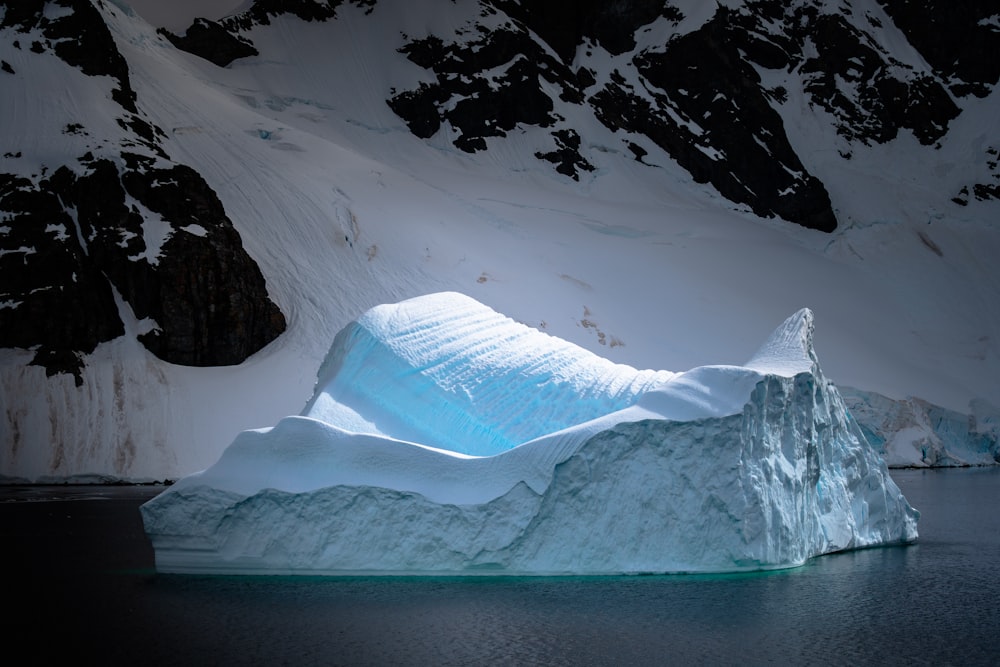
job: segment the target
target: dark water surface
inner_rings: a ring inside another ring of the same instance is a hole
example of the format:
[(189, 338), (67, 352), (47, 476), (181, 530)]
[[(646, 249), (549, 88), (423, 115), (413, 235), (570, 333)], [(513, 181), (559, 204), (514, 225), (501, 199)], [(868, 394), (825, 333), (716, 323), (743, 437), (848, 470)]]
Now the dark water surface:
[(825, 556), (793, 570), (738, 575), (582, 578), (354, 578), (218, 577), (155, 574), (152, 550), (142, 530), (137, 507), (163, 487), (0, 487), (4, 629), (7, 656), (28, 655), (15, 664), (278, 665), (973, 665), (1000, 665), (1000, 468), (892, 472), (910, 502), (922, 512), (918, 544)]

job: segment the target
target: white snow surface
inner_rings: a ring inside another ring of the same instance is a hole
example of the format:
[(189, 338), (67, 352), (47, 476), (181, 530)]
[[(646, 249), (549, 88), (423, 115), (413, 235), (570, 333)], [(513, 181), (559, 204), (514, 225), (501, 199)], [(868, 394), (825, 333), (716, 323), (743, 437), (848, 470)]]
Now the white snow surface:
[(785, 320), (746, 366), (705, 366), (682, 373), (642, 370), (611, 362), (580, 347), (518, 323), (462, 294), (446, 291), (373, 308), (339, 332), (320, 371), (314, 395), (301, 415), (283, 418), (275, 427), (242, 432), (209, 469), (182, 479), (140, 509), (161, 571), (189, 573), (578, 574), (741, 570), (795, 566), (813, 556), (843, 549), (913, 541), (918, 516), (892, 481), (884, 463), (850, 419), (835, 387), (824, 379), (813, 349), (813, 315), (805, 308)]
[[(998, 94), (957, 99), (963, 111), (932, 154), (907, 133), (887, 145), (846, 144), (804, 101), (799, 73), (762, 72), (768, 85), (785, 85), (790, 99), (778, 109), (807, 168), (826, 182), (842, 225), (829, 235), (753, 216), (694, 179), (648, 140), (609, 132), (584, 109), (556, 102), (556, 111), (582, 130), (584, 152), (597, 169), (577, 184), (531, 156), (552, 149), (551, 136), (536, 128), (518, 128), (506, 138), (490, 138), (488, 151), (468, 155), (450, 145), (448, 124), (427, 142), (413, 136), (384, 100), (431, 76), (396, 52), (405, 33), (413, 38), (446, 33), (479, 14), (477, 3), (460, 0), (443, 12), (426, 0), (380, 0), (371, 12), (343, 2), (336, 21), (320, 25), (280, 16), (249, 34), (262, 55), (221, 68), (177, 49), (122, 3), (98, 3), (127, 62), (141, 115), (165, 131), (167, 154), (199, 171), (217, 193), (290, 325), (279, 339), (238, 367), (188, 368), (161, 362), (135, 339), (144, 327), (121, 305), (127, 333), (86, 356), (80, 388), (69, 375), (48, 377), (25, 350), (0, 350), (0, 477), (5, 481), (63, 481), (85, 476), (141, 481), (176, 479), (213, 465), (237, 431), (270, 425), (301, 411), (334, 334), (367, 308), (430, 293), (456, 291), (619, 365), (691, 369), (710, 363), (741, 364), (780, 318), (808, 303), (822, 324), (817, 336), (831, 380), (898, 400), (913, 396), (965, 414), (977, 400), (1000, 406), (999, 231), (996, 200), (949, 204), (961, 185), (988, 179), (986, 148), (999, 133)], [(107, 90), (50, 54), (38, 56), (12, 45), (35, 37), (11, 34), (0, 40), (0, 56), (17, 74), (5, 74), (0, 119), (11, 132), (0, 169), (34, 179), (86, 153), (116, 155), (117, 110)], [(521, 438), (513, 425), (490, 424), (498, 443)], [(698, 3), (681, 3), (693, 27), (708, 16)], [(649, 152), (642, 166), (623, 147), (633, 138)], [(70, 123), (81, 123), (90, 135), (63, 133)], [(692, 383), (698, 376), (688, 372), (675, 381)], [(589, 58), (612, 58), (597, 47)], [(587, 62), (603, 73), (608, 63)]]

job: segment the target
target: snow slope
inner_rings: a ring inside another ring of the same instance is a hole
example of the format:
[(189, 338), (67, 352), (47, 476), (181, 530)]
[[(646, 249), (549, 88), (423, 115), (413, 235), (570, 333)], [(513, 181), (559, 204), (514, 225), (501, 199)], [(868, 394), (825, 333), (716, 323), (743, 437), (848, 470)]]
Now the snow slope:
[[(829, 235), (754, 216), (693, 179), (662, 153), (651, 153), (645, 166), (613, 149), (611, 131), (594, 125), (590, 150), (597, 170), (579, 182), (559, 176), (530, 156), (550, 147), (534, 128), (525, 127), (477, 154), (458, 152), (447, 139), (448, 128), (426, 142), (413, 136), (385, 103), (392, 90), (416, 86), (427, 74), (396, 51), (403, 31), (415, 37), (452, 30), (476, 9), (461, 1), (451, 13), (430, 13), (422, 2), (380, 1), (371, 14), (345, 3), (332, 23), (307, 23), (287, 15), (251, 31), (261, 56), (239, 60), (224, 70), (173, 47), (140, 18), (106, 2), (101, 9), (129, 66), (139, 106), (168, 136), (163, 143), (173, 159), (195, 166), (216, 191), (289, 323), (285, 335), (240, 366), (213, 369), (172, 366), (153, 357), (135, 341), (143, 325), (123, 311), (127, 335), (100, 346), (87, 360), (81, 388), (68, 375), (49, 377), (22, 350), (0, 350), (0, 474), (9, 479), (46, 480), (88, 475), (130, 479), (174, 479), (212, 466), (236, 432), (271, 424), (300, 411), (313, 393), (314, 375), (337, 331), (372, 306), (441, 291), (458, 291), (537, 329), (636, 368), (693, 368), (712, 363), (739, 364), (780, 318), (808, 305), (820, 323), (817, 344), (824, 352), (824, 370), (833, 381), (898, 399), (913, 396), (964, 414), (974, 399), (1000, 405), (1000, 276), (993, 261), (1000, 251), (995, 201), (941, 209), (939, 191), (963, 181), (997, 127), (997, 93), (960, 101), (965, 107), (932, 161), (910, 160), (912, 136), (877, 146), (855, 146), (851, 162), (828, 160), (838, 141), (805, 114), (790, 124), (796, 144), (816, 143), (807, 167), (823, 177), (846, 224)], [(34, 89), (26, 86), (2, 103), (4, 118), (34, 137), (33, 118), (57, 116), (54, 127), (80, 118), (102, 127), (101, 114), (75, 96), (46, 96), (43, 116)], [(47, 142), (41, 163), (76, 154), (76, 147)], [(14, 62), (8, 44), (0, 56)]]
[(184, 478), (141, 508), (160, 571), (234, 573), (395, 573), (609, 574), (643, 572), (724, 571), (795, 566), (816, 555), (849, 548), (913, 541), (919, 514), (908, 505), (879, 457), (849, 417), (835, 387), (824, 379), (812, 346), (813, 314), (803, 309), (784, 322), (746, 366), (706, 366), (678, 374), (635, 370), (516, 323), (463, 295), (443, 292), (373, 309), (340, 332), (319, 374), (323, 379), (304, 414), (283, 419), (274, 428), (242, 432), (211, 468)]

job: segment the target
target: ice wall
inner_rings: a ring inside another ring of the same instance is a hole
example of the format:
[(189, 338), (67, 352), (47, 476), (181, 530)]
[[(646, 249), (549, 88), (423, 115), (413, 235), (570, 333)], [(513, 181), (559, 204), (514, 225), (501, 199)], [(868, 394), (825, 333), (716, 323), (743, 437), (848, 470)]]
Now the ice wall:
[(837, 389), (824, 379), (812, 347), (813, 314), (803, 309), (785, 321), (746, 366), (708, 366), (677, 374), (636, 370), (611, 363), (581, 349), (520, 325), (461, 295), (447, 293), (376, 308), (340, 332), (320, 372), (316, 390), (303, 415), (285, 418), (272, 428), (241, 433), (213, 467), (182, 480), (141, 508), (161, 572), (342, 574), (346, 573), (593, 574), (743, 570), (795, 566), (826, 552), (915, 540), (917, 517), (847, 411)]
[(970, 403), (968, 415), (913, 397), (896, 400), (876, 393), (843, 386), (842, 392), (846, 404), (853, 417), (858, 421), (868, 441), (881, 453), (890, 467), (954, 467), (992, 465), (1000, 463), (1000, 409), (983, 400), (975, 400)]

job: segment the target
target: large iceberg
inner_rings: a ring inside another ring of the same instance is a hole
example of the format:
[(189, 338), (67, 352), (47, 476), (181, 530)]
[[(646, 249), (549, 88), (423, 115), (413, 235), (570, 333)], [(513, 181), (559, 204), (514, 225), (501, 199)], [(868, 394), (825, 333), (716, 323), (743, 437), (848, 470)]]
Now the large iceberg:
[(845, 402), (870, 444), (881, 453), (889, 467), (953, 467), (994, 465), (1000, 463), (1000, 409), (982, 399), (975, 399), (969, 403), (970, 412), (965, 414), (936, 405), (916, 397), (893, 399), (874, 392), (841, 386), (840, 390)]
[(847, 411), (836, 386), (824, 379), (813, 350), (813, 315), (807, 308), (789, 317), (745, 366), (704, 366), (682, 373), (636, 370), (516, 322), (461, 294), (439, 293), (374, 308), (339, 332), (319, 372), (315, 391), (301, 415), (287, 417), (273, 427), (240, 433), (214, 466), (184, 478), (140, 508), (159, 571), (185, 573), (412, 574), (595, 574), (733, 571), (796, 566), (814, 556), (841, 550), (914, 541), (918, 518)]

